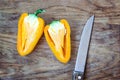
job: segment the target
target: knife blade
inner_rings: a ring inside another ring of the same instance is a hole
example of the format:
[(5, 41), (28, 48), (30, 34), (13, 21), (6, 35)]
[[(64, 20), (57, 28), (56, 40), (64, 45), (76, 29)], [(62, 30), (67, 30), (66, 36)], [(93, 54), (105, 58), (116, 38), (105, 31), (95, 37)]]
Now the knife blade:
[(84, 73), (86, 62), (87, 55), (88, 51), (89, 43), (90, 43), (90, 39), (92, 31), (92, 28), (94, 20), (94, 15), (90, 17), (87, 21), (84, 27), (81, 37), (79, 47), (76, 61), (75, 68), (73, 72), (72, 80), (83, 80)]

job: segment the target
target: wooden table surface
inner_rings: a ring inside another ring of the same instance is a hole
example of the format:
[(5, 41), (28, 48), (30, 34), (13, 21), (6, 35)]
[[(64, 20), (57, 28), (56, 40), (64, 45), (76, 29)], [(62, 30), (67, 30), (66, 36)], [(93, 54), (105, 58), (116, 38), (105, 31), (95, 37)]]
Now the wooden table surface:
[[(94, 14), (95, 18), (92, 35), (90, 46), (90, 48), (88, 54), (87, 64), (85, 72), (85, 80), (120, 80), (120, 0), (0, 0), (0, 80), (71, 80), (72, 74), (74, 67), (76, 59), (79, 42), (82, 30), (87, 20), (90, 16)], [(53, 55), (46, 42), (44, 35), (42, 37), (39, 41), (33, 52), (29, 55), (25, 57), (23, 57), (19, 56), (17, 50), (16, 51), (16, 46), (17, 28), (18, 30), (17, 24), (20, 14), (24, 12), (32, 13), (39, 8), (43, 8), (47, 10), (44, 14), (38, 15), (41, 16), (45, 21), (47, 25), (49, 23), (53, 20), (58, 20), (63, 18), (67, 19), (71, 27), (71, 57), (70, 61), (66, 64), (63, 64), (56, 60), (56, 59)]]

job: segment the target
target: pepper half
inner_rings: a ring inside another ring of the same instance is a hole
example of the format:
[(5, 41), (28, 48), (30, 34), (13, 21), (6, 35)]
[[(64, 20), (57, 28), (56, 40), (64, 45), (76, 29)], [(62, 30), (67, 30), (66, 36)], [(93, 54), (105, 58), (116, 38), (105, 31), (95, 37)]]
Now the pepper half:
[(70, 27), (68, 22), (66, 21), (68, 20), (62, 19), (59, 21), (54, 21), (48, 25), (47, 24), (44, 30), (45, 37), (48, 44), (54, 55), (59, 61), (63, 63), (67, 63), (70, 59), (71, 55), (71, 44), (70, 31)]
[(23, 13), (22, 13), (18, 22), (18, 28), (17, 43), (17, 48), (18, 52), (21, 56), (25, 56), (31, 53), (36, 45), (38, 41), (41, 37), (43, 33), (44, 29), (44, 24), (45, 24), (43, 19), (37, 16), (38, 14), (44, 12), (45, 10), (40, 9), (38, 10), (33, 14)]

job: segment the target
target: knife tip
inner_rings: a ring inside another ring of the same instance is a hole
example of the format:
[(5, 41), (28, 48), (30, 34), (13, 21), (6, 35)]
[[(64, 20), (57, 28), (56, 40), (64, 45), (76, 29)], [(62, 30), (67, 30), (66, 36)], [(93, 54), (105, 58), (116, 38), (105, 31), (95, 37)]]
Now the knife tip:
[(94, 19), (95, 15), (93, 15), (90, 17)]

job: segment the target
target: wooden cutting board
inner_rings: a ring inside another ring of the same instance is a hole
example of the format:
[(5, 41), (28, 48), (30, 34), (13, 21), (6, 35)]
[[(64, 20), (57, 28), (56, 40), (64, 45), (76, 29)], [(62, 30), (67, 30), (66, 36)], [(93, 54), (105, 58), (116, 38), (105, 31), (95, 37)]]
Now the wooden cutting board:
[[(92, 35), (89, 51), (88, 56), (86, 69), (85, 74), (85, 80), (120, 80), (120, 0), (0, 0), (0, 80), (71, 80), (72, 74), (74, 67), (76, 59), (79, 42), (82, 30), (87, 20), (90, 16), (94, 14), (95, 18)], [(44, 35), (42, 37), (39, 41), (33, 52), (29, 55), (25, 57), (23, 57), (19, 56), (17, 51), (16, 49), (17, 25), (18, 20), (21, 13), (26, 12), (32, 13), (39, 8), (43, 8), (47, 10), (44, 14), (38, 15), (40, 16), (45, 20), (46, 24), (50, 23), (53, 20), (58, 20), (63, 18), (67, 19), (71, 27), (71, 57), (70, 61), (66, 64), (63, 64), (58, 61), (57, 61), (46, 42)]]

